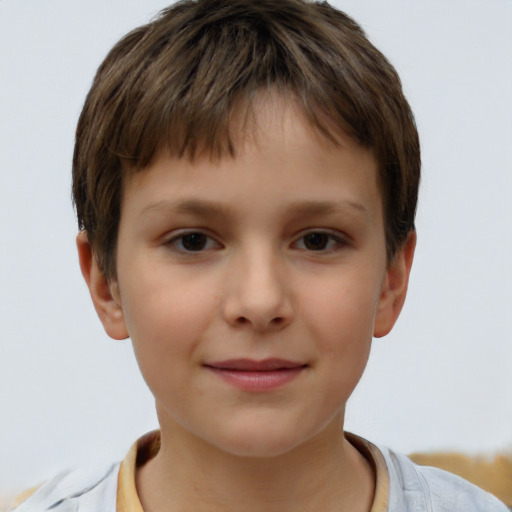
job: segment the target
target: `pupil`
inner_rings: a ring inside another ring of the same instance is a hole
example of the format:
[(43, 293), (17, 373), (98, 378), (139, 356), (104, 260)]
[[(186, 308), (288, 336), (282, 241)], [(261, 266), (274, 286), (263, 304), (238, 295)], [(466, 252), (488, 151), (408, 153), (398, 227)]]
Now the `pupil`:
[(312, 233), (305, 236), (305, 245), (307, 249), (312, 250), (320, 250), (325, 249), (328, 241), (328, 235), (323, 233)]
[(185, 249), (191, 251), (197, 251), (201, 250), (205, 247), (206, 243), (206, 235), (199, 233), (192, 233), (183, 236), (182, 240), (182, 244)]

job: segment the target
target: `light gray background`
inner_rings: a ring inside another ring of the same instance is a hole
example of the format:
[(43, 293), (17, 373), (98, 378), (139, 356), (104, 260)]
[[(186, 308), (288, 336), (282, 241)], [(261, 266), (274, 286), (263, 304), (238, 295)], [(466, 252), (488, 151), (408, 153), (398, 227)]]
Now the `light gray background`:
[[(375, 342), (369, 368), (350, 404), (346, 428), (400, 450), (458, 449), (472, 452), (512, 448), (512, 2), (508, 0), (454, 1), (400, 1), (340, 0), (335, 3), (358, 20), (398, 69), (417, 118), (423, 149), (424, 171), (418, 220), (419, 241), (409, 296), (401, 319), (391, 335)], [(97, 320), (78, 268), (74, 242), (76, 228), (70, 200), (70, 162), (77, 117), (94, 73), (102, 58), (119, 37), (166, 5), (165, 1), (47, 0), (0, 0), (0, 489), (16, 489), (32, 484), (69, 465), (87, 462), (97, 463), (121, 458), (137, 436), (157, 426), (151, 398), (138, 373), (129, 342), (109, 341)]]

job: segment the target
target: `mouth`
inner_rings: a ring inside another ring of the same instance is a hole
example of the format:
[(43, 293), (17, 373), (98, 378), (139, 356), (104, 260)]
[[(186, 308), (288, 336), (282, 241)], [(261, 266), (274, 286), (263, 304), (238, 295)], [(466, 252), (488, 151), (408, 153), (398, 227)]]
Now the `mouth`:
[(202, 365), (207, 369), (221, 378), (227, 383), (245, 391), (259, 392), (272, 390), (281, 387), (290, 382), (300, 375), (308, 366), (307, 364), (281, 359), (274, 358), (257, 361), (249, 359), (234, 359), (209, 363)]

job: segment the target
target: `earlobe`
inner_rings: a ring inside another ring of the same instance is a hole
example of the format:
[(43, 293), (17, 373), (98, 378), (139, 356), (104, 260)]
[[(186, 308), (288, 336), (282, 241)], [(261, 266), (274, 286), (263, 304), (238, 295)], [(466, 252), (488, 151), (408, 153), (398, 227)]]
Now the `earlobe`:
[(406, 297), (410, 272), (413, 260), (416, 243), (416, 233), (412, 231), (401, 249), (395, 255), (386, 272), (376, 313), (374, 328), (374, 337), (382, 337), (388, 334), (394, 325), (402, 309)]
[(99, 265), (89, 242), (86, 231), (80, 231), (77, 236), (76, 240), (80, 266), (82, 273), (87, 285), (96, 311), (103, 325), (105, 330), (110, 337), (117, 340), (125, 339), (129, 336), (127, 331), (118, 288), (116, 281), (109, 281)]

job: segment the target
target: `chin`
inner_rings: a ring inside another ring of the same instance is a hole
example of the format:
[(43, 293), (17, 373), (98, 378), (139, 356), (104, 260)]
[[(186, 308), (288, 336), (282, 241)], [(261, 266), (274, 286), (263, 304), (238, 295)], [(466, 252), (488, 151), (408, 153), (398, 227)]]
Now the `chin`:
[(242, 440), (236, 440), (232, 441), (228, 444), (224, 444), (218, 447), (233, 456), (251, 458), (258, 458), (262, 459), (267, 458), (272, 458), (281, 456), (291, 451), (297, 446), (288, 442), (282, 442), (282, 440), (256, 439)]
[(309, 437), (298, 432), (296, 426), (291, 428), (281, 428), (277, 425), (270, 426), (267, 421), (264, 425), (254, 422), (250, 425), (244, 426), (238, 424), (237, 428), (230, 429), (220, 440), (218, 437), (215, 443), (220, 450), (235, 456), (257, 458), (268, 458), (277, 457), (290, 452), (300, 445), (307, 441)]

